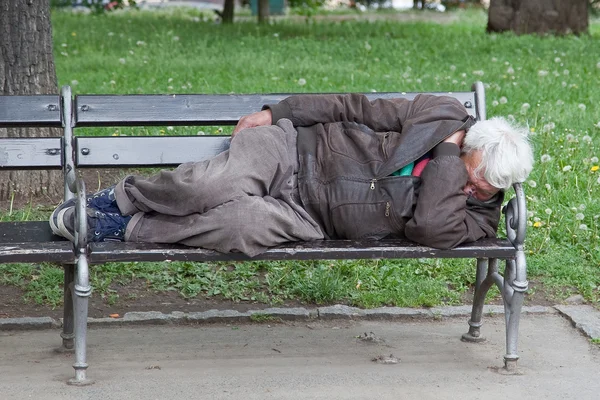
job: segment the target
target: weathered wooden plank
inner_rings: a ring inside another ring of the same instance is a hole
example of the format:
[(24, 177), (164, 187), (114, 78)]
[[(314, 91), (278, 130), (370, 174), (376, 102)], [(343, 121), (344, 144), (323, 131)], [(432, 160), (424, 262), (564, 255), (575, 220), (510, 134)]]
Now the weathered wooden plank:
[(61, 121), (60, 98), (58, 95), (34, 95), (26, 96), (2, 95), (0, 98), (0, 127), (61, 127)]
[[(145, 126), (168, 125), (235, 125), (241, 117), (260, 110), (263, 105), (276, 103), (291, 95), (289, 94), (212, 95), (83, 95), (75, 97), (75, 105), (76, 125), (81, 127), (90, 126)], [(464, 104), (471, 115), (476, 116), (475, 101), (475, 94), (471, 92), (439, 93), (431, 94), (454, 96)], [(419, 93), (365, 93), (372, 100), (379, 98), (413, 98)]]
[(444, 250), (436, 249), (401, 240), (387, 240), (362, 242), (346, 240), (340, 241), (327, 240), (323, 241), (293, 243), (273, 248), (254, 258), (250, 258), (240, 253), (225, 254), (210, 250), (174, 245), (139, 243), (118, 243), (112, 242), (90, 244), (91, 251), (90, 258), (93, 263), (100, 263), (112, 261), (237, 261), (264, 260), (307, 260), (330, 259), (389, 259), (412, 258), (483, 258), (488, 257), (505, 259), (514, 257), (516, 250), (507, 240), (487, 239), (450, 250)]
[(230, 136), (179, 136), (175, 138), (170, 136), (146, 136), (142, 137), (80, 137), (76, 139), (75, 151), (77, 155), (76, 162), (78, 168), (93, 167), (117, 167), (160, 166), (164, 167), (175, 166), (187, 161), (201, 161), (212, 157), (229, 148)]
[(58, 169), (62, 168), (62, 138), (0, 138), (0, 169)]
[(0, 263), (34, 263), (43, 262), (66, 263), (74, 263), (75, 259), (72, 242), (64, 241), (44, 242), (12, 243), (0, 243)]
[(31, 242), (41, 242), (66, 241), (66, 239), (53, 234), (47, 221), (13, 221), (9, 222), (0, 222), (0, 244), (20, 243)]

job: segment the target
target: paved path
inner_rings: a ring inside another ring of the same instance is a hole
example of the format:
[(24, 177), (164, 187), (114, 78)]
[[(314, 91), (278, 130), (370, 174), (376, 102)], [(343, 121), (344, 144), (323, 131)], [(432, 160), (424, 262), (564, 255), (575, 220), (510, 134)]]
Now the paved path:
[[(70, 355), (54, 353), (53, 348), (59, 341), (58, 330), (0, 332), (0, 398), (5, 399), (247, 399), (416, 399), (420, 400), (467, 399), (559, 399), (596, 400), (600, 398), (600, 349), (577, 331), (567, 319), (554, 314), (524, 314), (520, 330), (521, 376), (506, 376), (498, 373), (504, 351), (504, 322), (501, 316), (485, 318), (482, 332), (489, 338), (484, 344), (466, 344), (458, 339), (467, 327), (465, 320), (453, 318), (437, 320), (383, 322), (362, 320), (300, 321), (277, 324), (224, 324), (91, 327), (89, 334), (89, 376), (97, 382), (87, 387), (71, 387), (64, 383), (72, 374)], [(400, 359), (399, 364), (377, 364), (371, 359), (391, 354)], [(361, 341), (355, 337), (372, 331), (381, 342)]]

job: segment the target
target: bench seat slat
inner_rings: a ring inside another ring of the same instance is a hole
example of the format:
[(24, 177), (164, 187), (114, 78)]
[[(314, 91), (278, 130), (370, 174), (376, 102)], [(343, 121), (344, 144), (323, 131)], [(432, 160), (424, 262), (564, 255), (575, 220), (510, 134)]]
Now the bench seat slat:
[[(286, 98), (290, 94), (240, 95), (199, 95), (83, 95), (75, 97), (76, 126), (80, 127), (93, 126), (150, 126), (173, 125), (235, 125), (241, 117), (260, 110), (264, 104), (274, 104)], [(440, 93), (432, 94), (453, 96), (464, 104), (471, 106), (466, 108), (471, 115), (476, 116), (475, 99), (475, 92)], [(380, 98), (413, 98), (419, 93), (365, 93), (370, 100)]]
[(66, 264), (75, 262), (75, 258), (73, 250), (73, 245), (70, 241), (62, 240), (64, 241), (42, 242), (12, 243), (8, 244), (4, 243), (0, 243), (0, 263), (38, 263), (42, 262), (57, 263), (61, 263)]
[(0, 169), (16, 169), (20, 170), (27, 169), (58, 169), (62, 168), (62, 138), (0, 138)]
[(228, 149), (230, 136), (178, 136), (175, 141), (172, 136), (146, 136), (144, 137), (78, 137), (75, 144), (77, 157), (76, 166), (80, 168), (109, 167), (124, 167), (159, 166), (163, 167), (174, 166), (190, 161), (200, 161), (208, 159)]
[(38, 95), (16, 96), (2, 95), (0, 98), (0, 127), (61, 127), (60, 97), (56, 95)]
[(240, 253), (231, 253), (225, 254), (210, 250), (175, 245), (126, 242), (122, 243), (108, 242), (91, 244), (90, 262), (95, 263), (118, 261), (238, 261), (261, 260), (288, 260), (341, 259), (389, 259), (412, 258), (483, 258), (487, 257), (504, 259), (513, 258), (516, 251), (514, 247), (508, 240), (498, 239), (484, 239), (475, 243), (464, 245), (452, 250), (441, 250), (423, 246), (403, 240), (388, 240), (361, 242), (348, 240), (326, 240), (322, 241), (293, 243), (272, 248), (256, 257), (251, 258)]

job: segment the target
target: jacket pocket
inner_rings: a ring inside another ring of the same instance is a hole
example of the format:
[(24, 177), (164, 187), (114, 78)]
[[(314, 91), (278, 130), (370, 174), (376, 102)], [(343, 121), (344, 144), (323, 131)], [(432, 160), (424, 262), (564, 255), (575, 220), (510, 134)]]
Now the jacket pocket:
[(381, 201), (374, 203), (349, 203), (339, 205), (330, 209), (331, 221), (338, 238), (349, 239), (369, 239), (378, 240), (390, 234), (392, 230), (391, 215), (391, 201)]

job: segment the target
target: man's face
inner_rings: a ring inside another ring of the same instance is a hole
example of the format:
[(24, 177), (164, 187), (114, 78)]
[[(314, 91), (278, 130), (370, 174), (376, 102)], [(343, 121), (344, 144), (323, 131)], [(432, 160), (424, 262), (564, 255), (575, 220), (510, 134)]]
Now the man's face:
[[(477, 177), (474, 172), (481, 162), (482, 155), (480, 151), (473, 151), (473, 152), (462, 154), (460, 158), (464, 161), (468, 174), (468, 179), (466, 184), (463, 189), (466, 194), (481, 201), (486, 201), (491, 199), (494, 195), (498, 193), (499, 189), (488, 183), (483, 176)], [(483, 175), (483, 171), (480, 171), (479, 175)]]

